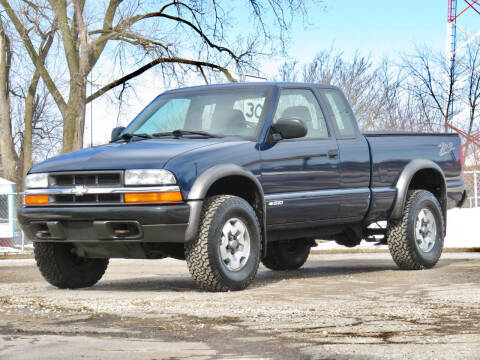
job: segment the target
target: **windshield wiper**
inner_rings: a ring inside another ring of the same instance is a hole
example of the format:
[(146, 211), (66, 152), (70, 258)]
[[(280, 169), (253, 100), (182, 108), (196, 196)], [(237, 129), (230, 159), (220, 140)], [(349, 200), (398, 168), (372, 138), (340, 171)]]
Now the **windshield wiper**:
[(194, 131), (177, 129), (171, 132), (164, 132), (156, 133), (152, 134), (152, 137), (162, 137), (167, 136), (182, 137), (186, 135), (196, 135), (211, 138), (218, 138), (222, 137), (222, 136), (210, 133), (203, 131)]
[(125, 133), (123, 134), (115, 140), (113, 141), (124, 140), (127, 142), (129, 142), (135, 137), (137, 137), (145, 139), (151, 139), (152, 137), (153, 136), (145, 133), (134, 134), (132, 133)]

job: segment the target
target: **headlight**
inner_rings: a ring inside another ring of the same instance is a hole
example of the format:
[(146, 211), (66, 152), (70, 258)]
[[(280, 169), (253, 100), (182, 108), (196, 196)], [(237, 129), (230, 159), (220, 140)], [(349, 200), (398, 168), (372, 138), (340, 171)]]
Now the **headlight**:
[(125, 170), (125, 185), (172, 185), (176, 184), (176, 180), (174, 174), (167, 170), (160, 169), (158, 170), (147, 169), (141, 170)]
[(47, 188), (48, 186), (48, 174), (46, 173), (41, 173), (37, 174), (30, 174), (26, 176), (26, 188)]

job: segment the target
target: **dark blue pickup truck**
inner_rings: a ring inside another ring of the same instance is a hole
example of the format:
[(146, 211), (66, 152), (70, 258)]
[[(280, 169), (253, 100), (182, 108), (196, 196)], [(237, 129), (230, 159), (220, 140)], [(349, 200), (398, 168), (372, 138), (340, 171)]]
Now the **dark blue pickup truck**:
[[(462, 155), (459, 136), (453, 134), (375, 133), (362, 134), (347, 100), (337, 87), (314, 84), (290, 83), (244, 83), (186, 88), (163, 92), (125, 128), (114, 128), (110, 144), (63, 155), (35, 165), (27, 177), (25, 206), (17, 212), (26, 235), (34, 242), (38, 268), (49, 283), (61, 288), (77, 288), (94, 285), (105, 273), (109, 258), (159, 259), (169, 257), (186, 260), (191, 274), (200, 287), (213, 291), (241, 290), (248, 286), (254, 278), (260, 262), (272, 270), (298, 269), (304, 264), (316, 239), (328, 239), (349, 247), (356, 246), (364, 239), (387, 244), (394, 260), (401, 269), (420, 269), (433, 267), (441, 256), (446, 225), (446, 209), (462, 205), (465, 195), (462, 173)], [(385, 220), (386, 226), (371, 226)]]

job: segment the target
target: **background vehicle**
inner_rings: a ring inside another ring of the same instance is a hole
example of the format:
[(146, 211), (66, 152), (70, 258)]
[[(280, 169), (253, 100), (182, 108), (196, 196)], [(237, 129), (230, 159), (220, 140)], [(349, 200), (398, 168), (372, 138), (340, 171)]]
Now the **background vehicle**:
[[(44, 277), (54, 286), (73, 288), (93, 285), (103, 274), (110, 258), (142, 258), (155, 259), (170, 257), (186, 260), (192, 276), (202, 288), (213, 291), (239, 290), (248, 286), (254, 278), (260, 262), (272, 270), (297, 269), (303, 265), (316, 238), (331, 239), (345, 246), (356, 246), (363, 238), (388, 243), (394, 261), (403, 269), (422, 269), (434, 266), (441, 255), (448, 208), (462, 205), (465, 198), (464, 184), (461, 179), (462, 157), (458, 134), (361, 133), (349, 104), (340, 90), (331, 86), (289, 83), (253, 83), (207, 86), (174, 90), (160, 95), (125, 128), (113, 129), (111, 144), (59, 156), (34, 166), (27, 179), (26, 206), (18, 211), (18, 216), (26, 233), (35, 243), (35, 253), (38, 265)], [(384, 220), (388, 222), (387, 228), (370, 228), (372, 224)]]

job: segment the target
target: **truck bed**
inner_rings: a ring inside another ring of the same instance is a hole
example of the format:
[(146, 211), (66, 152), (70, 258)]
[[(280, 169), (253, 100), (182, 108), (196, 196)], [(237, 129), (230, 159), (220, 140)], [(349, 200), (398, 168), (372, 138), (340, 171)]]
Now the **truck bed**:
[(397, 177), (403, 169), (407, 163), (414, 159), (422, 158), (434, 161), (444, 172), (446, 180), (453, 179), (457, 179), (461, 173), (461, 165), (458, 160), (460, 156), (459, 152), (460, 140), (458, 134), (448, 133), (420, 133), (398, 132), (365, 132), (364, 134), (369, 144), (372, 162), (372, 187), (379, 187), (390, 186), (396, 182)]

